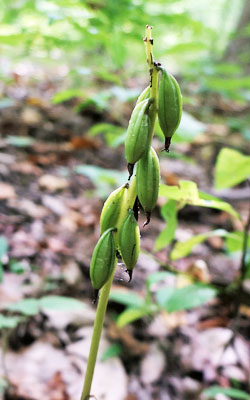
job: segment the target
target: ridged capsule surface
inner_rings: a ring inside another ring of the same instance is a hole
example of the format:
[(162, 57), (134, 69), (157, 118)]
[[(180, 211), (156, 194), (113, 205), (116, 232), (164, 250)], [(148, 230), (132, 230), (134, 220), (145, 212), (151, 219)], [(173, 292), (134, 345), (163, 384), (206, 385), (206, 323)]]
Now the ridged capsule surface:
[(111, 227), (116, 227), (117, 222), (122, 208), (122, 204), (127, 192), (128, 186), (129, 185), (125, 184), (114, 191), (110, 194), (108, 198), (105, 202), (101, 213), (100, 220), (100, 226), (101, 234)]
[(151, 103), (150, 99), (146, 99), (136, 104), (131, 116), (129, 123), (125, 140), (125, 151), (126, 157), (128, 164), (134, 165), (143, 155), (147, 147), (148, 143), (149, 122), (149, 118), (147, 112), (148, 108)]
[(142, 92), (139, 96), (136, 103), (137, 104), (146, 99), (150, 98), (150, 86), (147, 86)]
[[(140, 248), (140, 234), (138, 224), (134, 215), (133, 209), (129, 209), (128, 214), (123, 222), (120, 230), (119, 239), (119, 246), (121, 255), (124, 262), (127, 268), (128, 272), (132, 270), (135, 266), (137, 262), (139, 254)], [(132, 276), (130, 273), (130, 278)]]
[(154, 149), (151, 147), (144, 155), (139, 161), (137, 165), (136, 178), (136, 185), (138, 197), (141, 204), (148, 218), (147, 223), (150, 221), (150, 214), (156, 204), (158, 197), (160, 177), (159, 159)]
[(115, 245), (113, 237), (114, 228), (110, 228), (102, 234), (94, 249), (91, 261), (90, 268), (90, 276), (92, 285), (94, 289), (98, 290), (102, 288), (104, 284), (108, 281), (113, 271), (115, 266), (116, 254)]
[(165, 137), (165, 150), (169, 150), (171, 138), (178, 127), (180, 123), (182, 114), (182, 98), (180, 88), (177, 82), (173, 76), (164, 69), (162, 69), (162, 73), (159, 85), (158, 108), (158, 118), (161, 129)]

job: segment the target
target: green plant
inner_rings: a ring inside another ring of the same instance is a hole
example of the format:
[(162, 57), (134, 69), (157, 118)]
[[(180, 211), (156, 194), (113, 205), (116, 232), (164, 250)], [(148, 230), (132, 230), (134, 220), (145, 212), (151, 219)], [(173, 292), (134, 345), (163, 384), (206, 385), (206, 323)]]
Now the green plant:
[[(111, 290), (110, 299), (126, 306), (125, 310), (117, 318), (116, 322), (119, 327), (122, 327), (132, 322), (144, 317), (149, 316), (151, 317), (162, 311), (173, 312), (193, 308), (199, 306), (207, 302), (217, 295), (217, 289), (210, 285), (194, 282), (182, 287), (178, 287), (178, 283), (179, 277), (177, 273), (166, 271), (160, 271), (153, 274), (149, 275), (146, 281), (146, 292), (144, 296), (142, 296), (122, 290)], [(154, 288), (157, 283), (156, 289)]]
[[(145, 40), (147, 60), (150, 74), (150, 89), (145, 89), (139, 97), (131, 117), (125, 142), (128, 165), (129, 180), (133, 173), (134, 165), (137, 161), (137, 174), (133, 177), (132, 181), (110, 195), (104, 206), (101, 217), (101, 228), (116, 229), (114, 233), (114, 242), (117, 250), (121, 255), (131, 278), (133, 269), (137, 261), (139, 250), (139, 230), (137, 222), (138, 206), (137, 195), (147, 217), (146, 225), (150, 220), (150, 214), (156, 203), (158, 195), (160, 175), (159, 170), (159, 162), (156, 152), (151, 146), (158, 111), (158, 77), (161, 65), (153, 59), (152, 50), (153, 40), (151, 36), (152, 27), (146, 26), (146, 35)], [(107, 248), (107, 243), (102, 238), (109, 233), (109, 229), (102, 233), (94, 251), (91, 264), (91, 277), (94, 288), (101, 290), (94, 327), (84, 384), (81, 399), (86, 400), (90, 395), (91, 387), (104, 317), (114, 273), (113, 258), (109, 255), (111, 250)], [(104, 263), (100, 271), (97, 267), (95, 272), (97, 273), (93, 283), (93, 265), (102, 263), (97, 253), (101, 252), (103, 260), (108, 253), (109, 265), (106, 265), (107, 275), (103, 274)], [(164, 121), (170, 121), (174, 112), (176, 118), (176, 110), (171, 109), (161, 109), (161, 117), (164, 113)], [(161, 90), (162, 97), (159, 101), (164, 101), (164, 90), (169, 89), (169, 85), (162, 85)], [(171, 137), (179, 124), (175, 123), (175, 127), (171, 127)], [(179, 114), (181, 113), (180, 105), (178, 105)], [(176, 96), (172, 91), (170, 95)], [(177, 117), (179, 123), (180, 115)], [(122, 190), (122, 197), (119, 196)], [(111, 277), (106, 281), (107, 276)], [(164, 73), (161, 78), (164, 79)], [(105, 279), (101, 278), (105, 275)]]

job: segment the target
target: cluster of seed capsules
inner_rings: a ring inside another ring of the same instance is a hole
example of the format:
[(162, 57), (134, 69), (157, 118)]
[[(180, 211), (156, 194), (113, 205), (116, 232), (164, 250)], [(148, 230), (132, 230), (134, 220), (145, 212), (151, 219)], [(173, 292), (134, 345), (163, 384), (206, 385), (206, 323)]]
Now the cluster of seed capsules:
[[(131, 181), (120, 187), (110, 194), (103, 207), (100, 219), (101, 236), (94, 250), (90, 267), (90, 276), (92, 285), (96, 292), (96, 297), (98, 292), (110, 278), (115, 268), (117, 256), (121, 257), (127, 269), (130, 279), (138, 258), (140, 249), (140, 233), (138, 223), (138, 209), (140, 204), (146, 215), (147, 219), (144, 226), (149, 223), (151, 213), (156, 204), (158, 197), (160, 177), (159, 160), (155, 151), (151, 145), (153, 124), (150, 115), (150, 108), (155, 100), (150, 97), (150, 87), (148, 87), (140, 94), (130, 119), (125, 141), (125, 152), (128, 165), (129, 176), (128, 182), (132, 176), (136, 164), (136, 174)], [(165, 150), (169, 151), (171, 138), (179, 125), (182, 113), (182, 98), (179, 86), (174, 77), (157, 63), (160, 76), (157, 98), (158, 99), (156, 108), (160, 127), (165, 137)]]

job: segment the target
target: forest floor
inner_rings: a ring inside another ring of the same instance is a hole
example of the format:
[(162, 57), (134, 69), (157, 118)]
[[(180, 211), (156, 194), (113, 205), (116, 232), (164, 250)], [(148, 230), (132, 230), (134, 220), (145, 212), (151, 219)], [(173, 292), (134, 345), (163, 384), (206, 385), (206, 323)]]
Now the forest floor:
[[(1, 311), (4, 316), (23, 316), (19, 323), (2, 329), (2, 355), (1, 370), (3, 399), (30, 400), (79, 400), (96, 308), (92, 303), (93, 294), (89, 277), (89, 265), (93, 249), (99, 237), (99, 219), (104, 200), (121, 182), (126, 175), (126, 166), (123, 146), (108, 148), (102, 136), (91, 137), (86, 134), (95, 121), (112, 122), (108, 113), (99, 113), (89, 108), (78, 114), (73, 110), (77, 99), (51, 106), (50, 98), (57, 88), (50, 82), (28, 85), (16, 76), (16, 81), (5, 89), (11, 103), (1, 103), (0, 118), (1, 139), (0, 144), (0, 223), (1, 245), (8, 241), (8, 252), (2, 255), (3, 278), (0, 288)], [(229, 388), (233, 383), (240, 389), (248, 391), (250, 383), (249, 330), (250, 305), (245, 303), (235, 311), (237, 299), (221, 295), (204, 306), (169, 314), (165, 311), (148, 316), (122, 328), (117, 328), (114, 319), (125, 307), (114, 301), (110, 301), (100, 353), (112, 343), (119, 344), (120, 354), (97, 363), (92, 393), (99, 400), (193, 400), (204, 399), (203, 390), (214, 384)], [(154, 138), (154, 145), (160, 157), (162, 182), (171, 185), (178, 185), (179, 180), (191, 180), (197, 183), (199, 189), (228, 201), (242, 216), (244, 222), (247, 218), (250, 190), (242, 184), (236, 188), (219, 192), (214, 190), (213, 176), (216, 157), (222, 147), (235, 147), (239, 150), (245, 150), (246, 142), (239, 132), (232, 132), (222, 121), (224, 116), (238, 116), (243, 112), (230, 103), (211, 96), (210, 106), (214, 113), (214, 123), (206, 123), (206, 132), (192, 142), (171, 146), (183, 157), (175, 158), (160, 151), (163, 143)], [(241, 255), (230, 257), (225, 253), (223, 238), (214, 236), (196, 246), (188, 257), (170, 263), (169, 257), (170, 247), (154, 252), (154, 241), (165, 226), (160, 214), (160, 207), (165, 201), (160, 197), (149, 226), (142, 228), (144, 216), (142, 211), (139, 219), (142, 251), (130, 284), (124, 267), (120, 265), (115, 277), (114, 290), (123, 289), (124, 293), (145, 295), (145, 281), (150, 274), (170, 267), (179, 271), (181, 278), (186, 271), (191, 279), (212, 283), (224, 289), (238, 277)], [(184, 240), (194, 235), (220, 228), (230, 230), (242, 230), (242, 225), (224, 212), (207, 208), (187, 206), (179, 212), (176, 239)], [(70, 296), (84, 303), (84, 308), (71, 311), (43, 309), (29, 314), (6, 311), (6, 304), (14, 304), (25, 298), (37, 299), (48, 295)], [(94, 168), (86, 174), (80, 173), (79, 165), (95, 166), (119, 171), (114, 182), (106, 177), (102, 180), (98, 176), (98, 170)], [(199, 114), (205, 100), (200, 98), (200, 111), (189, 106), (187, 111)], [(128, 104), (124, 109), (123, 119), (128, 121), (131, 109)], [(231, 398), (222, 394), (215, 399), (224, 400)], [(99, 189), (95, 184), (99, 180)]]

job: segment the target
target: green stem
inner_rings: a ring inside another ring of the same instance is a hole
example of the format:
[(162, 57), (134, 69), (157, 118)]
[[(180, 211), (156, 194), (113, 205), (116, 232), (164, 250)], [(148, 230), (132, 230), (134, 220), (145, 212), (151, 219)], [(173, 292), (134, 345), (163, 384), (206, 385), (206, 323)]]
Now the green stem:
[(153, 44), (152, 33), (152, 27), (147, 25), (146, 28), (146, 35), (144, 40), (146, 48), (146, 52), (147, 60), (149, 66), (150, 80), (150, 98), (154, 100), (149, 110), (150, 123), (149, 140), (149, 144), (151, 147), (151, 144), (154, 132), (154, 128), (157, 114), (158, 94), (158, 74), (159, 72), (156, 66), (153, 56), (152, 48)]
[(84, 384), (82, 393), (81, 400), (86, 400), (89, 398), (93, 377), (97, 356), (100, 340), (101, 335), (108, 301), (111, 287), (116, 267), (114, 271), (110, 278), (101, 290), (100, 296), (98, 304), (94, 326), (89, 354), (85, 376)]

